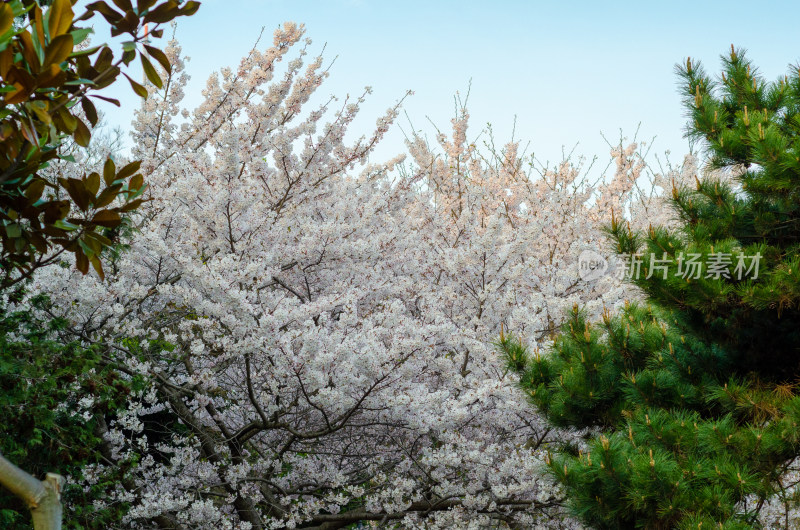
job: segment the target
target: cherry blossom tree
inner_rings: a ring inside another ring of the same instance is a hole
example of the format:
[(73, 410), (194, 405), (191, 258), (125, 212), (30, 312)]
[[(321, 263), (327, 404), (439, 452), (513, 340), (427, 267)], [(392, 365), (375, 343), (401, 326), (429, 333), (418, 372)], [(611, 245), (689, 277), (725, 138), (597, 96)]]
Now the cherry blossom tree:
[[(130, 503), (127, 521), (132, 527), (197, 528), (336, 528), (359, 522), (416, 528), (497, 526), (571, 528), (577, 525), (563, 513), (560, 492), (544, 472), (543, 457), (554, 432), (534, 413), (492, 344), (503, 330), (511, 330), (534, 346), (546, 344), (568, 308), (579, 302), (597, 312), (621, 302), (627, 291), (613, 275), (586, 282), (577, 274), (580, 251), (604, 248), (602, 228), (613, 206), (627, 212), (661, 208), (658, 197), (636, 192), (644, 167), (633, 148), (616, 150), (616, 174), (602, 187), (592, 186), (581, 163), (542, 169), (512, 141), (499, 151), (480, 149), (467, 140), (468, 113), (462, 106), (454, 120), (452, 137), (438, 136), (438, 148), (413, 134), (407, 145), (411, 157), (370, 164), (369, 155), (397, 116), (400, 101), (377, 120), (374, 133), (349, 142), (345, 136), (365, 97), (328, 100), (313, 108), (310, 101), (327, 74), (321, 56), (309, 58), (303, 27), (288, 22), (276, 31), (273, 45), (264, 52), (254, 48), (236, 69), (225, 69), (208, 80), (201, 105), (189, 112), (181, 103), (187, 78), (177, 43), (164, 50), (173, 68), (161, 74), (164, 87), (147, 86), (150, 95), (136, 118), (134, 158), (141, 159), (150, 198), (131, 217), (130, 250), (113, 256), (104, 281), (63, 268), (48, 268), (35, 280), (53, 301), (48, 312), (71, 321), (70, 334), (102, 347), (106, 361), (124, 374), (147, 377), (150, 387), (132, 395), (128, 409), (111, 417), (92, 412), (91, 403), (74, 403), (75, 414), (92, 414), (107, 441), (106, 460), (138, 463), (107, 501)], [(90, 482), (104, 470), (99, 464), (75, 479)], [(684, 178), (692, 164), (686, 164), (669, 178)]]

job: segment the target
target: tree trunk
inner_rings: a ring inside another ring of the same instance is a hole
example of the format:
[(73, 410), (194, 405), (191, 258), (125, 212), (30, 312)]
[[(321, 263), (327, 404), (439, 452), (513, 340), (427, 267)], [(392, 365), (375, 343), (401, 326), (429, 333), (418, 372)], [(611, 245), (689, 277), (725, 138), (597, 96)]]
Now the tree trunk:
[(62, 476), (54, 473), (47, 473), (45, 480), (41, 481), (19, 468), (5, 458), (0, 454), (0, 484), (23, 501), (30, 509), (35, 530), (60, 530), (62, 525), (62, 517), (61, 490), (64, 480)]

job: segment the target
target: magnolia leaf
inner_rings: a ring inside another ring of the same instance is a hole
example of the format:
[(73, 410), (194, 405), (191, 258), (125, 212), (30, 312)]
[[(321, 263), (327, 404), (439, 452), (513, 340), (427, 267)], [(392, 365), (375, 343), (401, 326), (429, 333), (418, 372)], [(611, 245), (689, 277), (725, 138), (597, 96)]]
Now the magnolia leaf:
[(88, 271), (89, 262), (87, 257), (80, 248), (75, 249), (76, 263), (76, 268), (85, 275)]
[(46, 184), (43, 179), (35, 179), (25, 190), (25, 195), (30, 203), (35, 203), (42, 195), (44, 191)]
[(141, 174), (137, 174), (132, 177), (129, 182), (129, 189), (132, 190), (138, 190), (142, 187), (143, 183), (143, 177)]
[(22, 233), (20, 225), (16, 223), (12, 223), (4, 226), (3, 227), (8, 238), (16, 238), (20, 237)]
[(77, 144), (83, 147), (88, 147), (91, 140), (91, 133), (89, 129), (86, 125), (82, 120), (76, 118), (76, 125), (75, 130), (73, 136)]
[(174, 0), (168, 0), (148, 12), (144, 18), (145, 22), (165, 23), (170, 21), (178, 15), (179, 4)]
[(59, 85), (60, 83), (69, 84), (68, 82), (64, 83), (66, 76), (66, 72), (64, 72), (58, 64), (52, 64), (43, 69), (43, 70), (36, 79), (36, 83), (39, 88), (55, 86)]
[(120, 193), (122, 186), (121, 184), (115, 184), (104, 189), (96, 199), (94, 203), (95, 208), (101, 208), (106, 206), (112, 203), (117, 197)]
[(81, 100), (81, 105), (84, 113), (92, 126), (95, 126), (98, 122), (99, 118), (95, 107), (93, 103), (88, 98), (84, 97)]
[(10, 137), (14, 132), (14, 128), (7, 122), (3, 122), (0, 126), (0, 141), (3, 141)]
[(86, 237), (85, 233), (78, 241), (82, 249), (83, 249), (87, 256), (92, 256), (98, 254), (102, 251), (102, 246), (97, 240)]
[(78, 118), (71, 114), (68, 109), (63, 107), (57, 110), (57, 115), (63, 122), (66, 131), (71, 133), (75, 131), (78, 126)]
[(34, 113), (39, 120), (48, 125), (50, 124), (52, 120), (49, 111), (49, 105), (47, 101), (38, 100), (30, 103), (28, 106)]
[(26, 31), (22, 31), (18, 36), (19, 40), (20, 48), (23, 58), (32, 73), (38, 73), (40, 69), (40, 59), (34, 47), (33, 41), (30, 33)]
[(44, 25), (41, 8), (38, 5), (34, 4), (33, 9), (33, 17), (34, 21), (31, 26), (37, 39), (33, 41), (41, 60), (43, 56), (41, 50), (45, 47), (47, 42), (44, 30)]
[(130, 64), (135, 58), (137, 54), (135, 49), (131, 49), (133, 50), (125, 50), (122, 55), (122, 60), (123, 62), (126, 66)]
[(71, 219), (67, 220), (63, 219), (59, 219), (51, 224), (55, 227), (64, 231), (75, 231), (81, 228), (80, 223), (75, 223), (76, 219)]
[(121, 221), (121, 216), (117, 212), (110, 210), (102, 210), (94, 215), (91, 221), (95, 224), (109, 228), (113, 228), (119, 225)]
[[(95, 47), (87, 48), (74, 51), (71, 55), (71, 57), (82, 57), (92, 55), (102, 48), (104, 46), (97, 46)], [(78, 40), (74, 40), (75, 43), (78, 44)]]
[(119, 20), (123, 18), (123, 15), (122, 15), (110, 7), (106, 2), (102, 1), (98, 1), (89, 4), (86, 6), (89, 10), (98, 12), (105, 18), (108, 23), (112, 25), (116, 24)]
[(140, 15), (153, 6), (156, 2), (156, 0), (137, 0), (137, 10)]
[(103, 173), (103, 177), (105, 182), (108, 187), (113, 183), (115, 179), (116, 167), (114, 161), (109, 157), (104, 164)]
[(172, 73), (172, 68), (169, 60), (164, 52), (158, 48), (151, 46), (145, 44), (144, 47), (148, 54), (159, 62), (159, 63), (168, 73)]
[(144, 199), (136, 199), (125, 204), (120, 210), (123, 213), (132, 211), (137, 209), (144, 201)]
[(14, 91), (9, 93), (4, 98), (4, 102), (7, 104), (18, 104), (23, 102), (27, 100), (31, 92), (31, 90), (24, 87), (18, 83), (13, 83)]
[(112, 245), (112, 241), (103, 235), (93, 231), (89, 231), (85, 233), (85, 237), (90, 238), (95, 240), (102, 246), (106, 247)]
[(54, 0), (47, 13), (49, 33), (51, 40), (67, 32), (72, 24), (74, 16), (70, 0)]
[(128, 0), (112, 0), (115, 5), (122, 10), (126, 12), (131, 11), (133, 10), (132, 3)]
[(143, 69), (148, 79), (158, 88), (162, 88), (163, 82), (150, 61), (149, 61), (145, 55), (140, 55), (140, 59), (142, 64)]
[(128, 80), (134, 92), (141, 97), (146, 99), (148, 97), (148, 93), (145, 87), (131, 79), (127, 74), (123, 73), (123, 74)]
[(93, 97), (107, 102), (113, 104), (118, 107), (120, 107), (121, 106), (119, 100), (112, 98), (107, 97), (94, 94), (93, 94), (89, 97)]
[(68, 229), (57, 225), (69, 213), (70, 207), (70, 201), (64, 200), (50, 203), (45, 207), (44, 216), (44, 222), (48, 224), (52, 224), (60, 229)]
[(95, 255), (89, 258), (90, 262), (97, 273), (101, 280), (105, 280), (104, 270), (103, 272), (102, 264), (98, 256)]
[(99, 189), (100, 183), (100, 175), (96, 172), (92, 172), (86, 179), (85, 184), (86, 182), (86, 189), (92, 196), (96, 195)]
[(128, 33), (134, 36), (139, 25), (140, 19), (132, 10), (128, 10), (122, 19), (118, 21), (112, 26), (111, 31), (112, 37), (124, 33)]
[(28, 232), (28, 238), (30, 242), (38, 252), (43, 253), (47, 251), (48, 247), (47, 240), (43, 236), (36, 232)]
[(22, 135), (27, 141), (34, 145), (38, 145), (39, 141), (38, 137), (35, 131), (30, 128), (26, 123), (20, 123)]
[(141, 166), (141, 161), (137, 160), (128, 164), (121, 169), (119, 171), (116, 176), (116, 180), (122, 180), (127, 178), (137, 172)]
[(113, 53), (108, 46), (102, 46), (93, 66), (97, 71), (102, 73), (112, 67), (113, 60), (114, 58)]
[(59, 64), (68, 58), (72, 51), (74, 45), (73, 42), (73, 38), (71, 34), (63, 34), (65, 35), (60, 35), (51, 41), (50, 45), (47, 46), (45, 56), (43, 62), (45, 66), (53, 64)]
[(89, 207), (92, 196), (89, 195), (82, 180), (73, 178), (59, 178), (58, 181), (67, 192), (75, 204), (83, 211), (87, 211)]
[(0, 35), (4, 34), (13, 27), (14, 16), (12, 8), (6, 3), (2, 3), (0, 6)]
[(183, 4), (182, 8), (179, 13), (184, 16), (190, 16), (194, 14), (198, 10), (200, 6), (200, 2), (190, 0)]

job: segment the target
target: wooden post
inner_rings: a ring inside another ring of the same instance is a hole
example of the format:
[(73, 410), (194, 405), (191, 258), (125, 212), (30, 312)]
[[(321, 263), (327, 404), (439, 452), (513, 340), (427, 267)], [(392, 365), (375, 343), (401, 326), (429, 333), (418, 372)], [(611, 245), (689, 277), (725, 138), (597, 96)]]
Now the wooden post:
[(35, 530), (60, 530), (62, 525), (62, 516), (61, 491), (64, 481), (63, 476), (53, 473), (47, 473), (45, 480), (41, 481), (24, 471), (0, 455), (0, 484), (23, 501), (30, 509)]

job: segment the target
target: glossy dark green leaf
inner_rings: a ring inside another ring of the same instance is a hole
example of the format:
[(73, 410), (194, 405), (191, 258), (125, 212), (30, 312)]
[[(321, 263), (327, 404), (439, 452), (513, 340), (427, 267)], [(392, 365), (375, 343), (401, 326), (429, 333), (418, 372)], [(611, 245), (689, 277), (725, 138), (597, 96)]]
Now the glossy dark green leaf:
[(83, 147), (88, 147), (90, 143), (91, 139), (91, 133), (89, 129), (85, 123), (81, 119), (76, 118), (76, 125), (73, 136), (77, 144)]
[(84, 113), (92, 126), (95, 126), (98, 122), (99, 118), (96, 109), (94, 105), (88, 98), (85, 97), (81, 99), (81, 105)]
[[(82, 180), (73, 178), (59, 178), (58, 181), (67, 192), (73, 201), (81, 210), (86, 211), (88, 210), (92, 196), (88, 193)], [(67, 214), (64, 211), (62, 217)], [(67, 202), (67, 213), (69, 206)]]
[(87, 9), (98, 12), (106, 19), (108, 23), (113, 25), (121, 19), (122, 19), (123, 15), (119, 13), (108, 5), (105, 1), (99, 1), (98, 2), (94, 2), (87, 5)]
[(145, 99), (148, 97), (148, 93), (145, 87), (131, 79), (127, 74), (123, 74), (128, 80), (134, 92), (141, 97)]
[(107, 186), (110, 186), (116, 178), (116, 167), (114, 161), (109, 157), (104, 164), (103, 173), (103, 178)]
[(99, 189), (100, 183), (100, 175), (96, 172), (92, 172), (86, 179), (86, 189), (92, 196), (96, 195)]
[(156, 0), (137, 0), (137, 10), (140, 15), (153, 6), (156, 2)]
[(143, 69), (148, 79), (152, 83), (158, 88), (162, 88), (163, 84), (161, 79), (152, 64), (145, 55), (141, 55), (140, 57), (142, 64)]
[(112, 203), (120, 193), (122, 186), (120, 183), (115, 185), (111, 186), (104, 189), (97, 198), (94, 205), (97, 208), (101, 208), (106, 206)]
[(121, 169), (119, 171), (116, 176), (116, 179), (119, 180), (125, 179), (137, 172), (141, 166), (141, 161), (137, 160), (128, 164)]
[(46, 185), (45, 181), (42, 179), (35, 179), (25, 190), (25, 195), (29, 202), (33, 203), (39, 200), (43, 193)]
[(148, 54), (159, 62), (160, 65), (169, 73), (171, 73), (172, 69), (170, 62), (166, 55), (163, 51), (158, 48), (147, 45), (143, 45)]
[(120, 210), (122, 212), (129, 212), (137, 209), (144, 201), (144, 199), (136, 199), (125, 204)]
[(118, 107), (120, 107), (121, 106), (119, 100), (112, 98), (107, 97), (94, 94), (93, 94), (89, 96), (95, 98), (96, 98), (110, 103)]
[(68, 58), (73, 49), (73, 38), (71, 34), (63, 34), (53, 39), (46, 49), (43, 64), (44, 66), (48, 66), (52, 64), (59, 64)]
[(144, 18), (145, 22), (165, 23), (170, 21), (178, 15), (179, 5), (175, 0), (167, 0), (167, 1), (159, 5), (147, 13)]
[(143, 177), (141, 174), (137, 174), (132, 177), (129, 183), (129, 189), (134, 190), (139, 190), (143, 185)]
[(180, 11), (181, 15), (186, 16), (190, 16), (196, 13), (200, 6), (200, 2), (192, 1), (191, 0), (184, 3)]
[(95, 224), (106, 227), (111, 228), (118, 226), (121, 220), (119, 213), (111, 210), (102, 210), (94, 215), (91, 221)]
[(109, 239), (98, 232), (90, 231), (84, 235), (88, 238), (96, 240), (100, 245), (105, 246), (110, 246), (114, 243)]
[(85, 275), (88, 271), (89, 262), (87, 257), (82, 250), (79, 248), (75, 250), (76, 262), (76, 268)]
[(97, 273), (101, 280), (105, 280), (104, 270), (103, 272), (102, 264), (98, 256), (95, 255), (89, 258), (91, 264)]
[(120, 9), (127, 12), (127, 11), (131, 11), (133, 10), (133, 6), (129, 0), (112, 0), (115, 5)]

